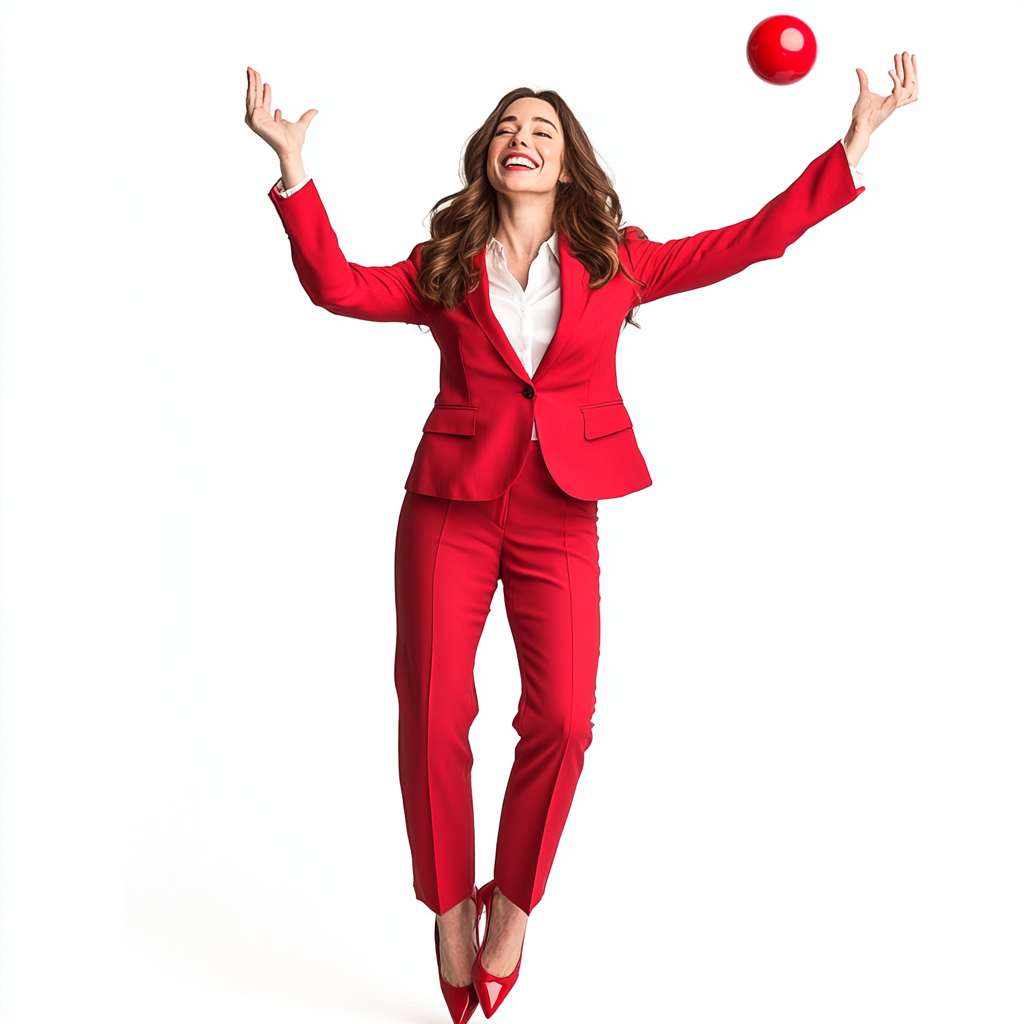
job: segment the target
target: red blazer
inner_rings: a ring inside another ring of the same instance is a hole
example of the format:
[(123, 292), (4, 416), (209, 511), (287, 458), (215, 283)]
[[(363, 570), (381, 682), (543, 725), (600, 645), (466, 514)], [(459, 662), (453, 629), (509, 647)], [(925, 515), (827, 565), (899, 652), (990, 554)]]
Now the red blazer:
[(421, 245), (405, 261), (388, 267), (365, 267), (347, 262), (312, 181), (287, 200), (270, 191), (291, 243), (292, 257), (302, 285), (313, 302), (337, 314), (375, 321), (397, 321), (429, 326), (441, 353), (440, 391), (427, 419), (405, 489), (448, 499), (488, 500), (499, 496), (515, 481), (525, 462), (535, 420), (547, 468), (558, 485), (571, 496), (589, 500), (621, 496), (652, 484), (616, 383), (615, 353), (623, 319), (636, 304), (712, 284), (759, 261), (776, 258), (808, 228), (854, 200), (863, 189), (855, 189), (842, 143), (838, 143), (811, 163), (798, 179), (752, 218), (724, 228), (665, 243), (650, 242), (635, 228), (628, 229), (619, 253), (623, 265), (641, 284), (637, 286), (621, 272), (602, 288), (589, 290), (587, 272), (559, 237), (562, 309), (556, 332), (531, 381), (490, 308), (484, 252), (479, 253), (480, 283), (453, 312), (424, 299), (415, 288)]

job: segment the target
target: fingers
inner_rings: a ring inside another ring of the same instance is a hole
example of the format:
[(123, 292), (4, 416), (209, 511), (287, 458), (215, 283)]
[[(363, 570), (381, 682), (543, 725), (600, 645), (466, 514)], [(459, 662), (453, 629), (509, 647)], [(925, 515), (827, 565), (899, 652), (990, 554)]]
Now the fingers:
[(902, 60), (900, 54), (894, 54), (894, 65), (895, 71), (891, 70), (888, 73), (893, 82), (893, 87), (891, 98), (895, 105), (900, 105), (903, 101), (903, 97), (905, 93), (905, 75)]
[(857, 68), (856, 71), (858, 78), (860, 87), (860, 91), (862, 95), (869, 92), (868, 81), (868, 77), (865, 71), (861, 68)]
[(257, 109), (261, 107), (265, 109), (269, 107), (270, 89), (269, 85), (264, 86), (258, 72), (251, 68), (247, 68), (248, 83), (246, 101), (246, 122), (255, 129), (255, 116)]
[(251, 68), (247, 68), (247, 73), (249, 76), (249, 81), (247, 93), (247, 110), (246, 119), (250, 126), (254, 127), (255, 114), (258, 107), (262, 106), (262, 98), (263, 92), (262, 85), (259, 73)]
[(916, 61), (916, 55), (904, 53), (904, 59), (905, 79), (908, 89), (908, 96), (905, 102), (914, 102), (918, 97), (918, 77)]
[(246, 120), (251, 126), (254, 113), (261, 100), (261, 94), (259, 86), (259, 75), (253, 68), (247, 68)]
[[(264, 131), (257, 128), (257, 123), (263, 126), (268, 118), (282, 125), (291, 125), (283, 117), (281, 109), (272, 107), (272, 91), (269, 83), (263, 83), (260, 74), (254, 69), (247, 66), (246, 121), (252, 129), (269, 141)], [(297, 123), (306, 128), (318, 112), (314, 107), (304, 113)], [(265, 111), (265, 116), (256, 116), (258, 107)]]
[(903, 53), (894, 55), (895, 75), (892, 71), (888, 72), (894, 83), (894, 94), (898, 105), (904, 105), (917, 100), (917, 78), (916, 55), (904, 51)]

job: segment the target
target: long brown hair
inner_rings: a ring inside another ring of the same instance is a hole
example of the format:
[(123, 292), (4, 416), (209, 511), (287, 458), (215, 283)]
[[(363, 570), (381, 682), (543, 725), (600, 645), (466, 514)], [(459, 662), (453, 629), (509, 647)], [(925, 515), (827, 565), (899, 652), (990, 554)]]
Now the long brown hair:
[(621, 268), (618, 251), (623, 232), (621, 204), (609, 178), (601, 166), (588, 136), (564, 100), (555, 91), (521, 87), (506, 93), (466, 144), (460, 176), (465, 188), (438, 201), (430, 211), (430, 240), (423, 245), (417, 283), (422, 296), (450, 310), (459, 306), (480, 278), (474, 259), (496, 233), (500, 224), (497, 194), (487, 177), (487, 154), (502, 114), (518, 99), (529, 97), (546, 101), (555, 109), (564, 132), (563, 168), (571, 180), (557, 184), (552, 229), (566, 236), (570, 250), (588, 271), (591, 289), (607, 284)]

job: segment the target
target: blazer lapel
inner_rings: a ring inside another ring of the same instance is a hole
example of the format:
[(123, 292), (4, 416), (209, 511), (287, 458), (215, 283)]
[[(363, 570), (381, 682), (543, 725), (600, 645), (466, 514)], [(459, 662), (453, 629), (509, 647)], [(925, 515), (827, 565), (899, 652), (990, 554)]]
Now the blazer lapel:
[(507, 364), (523, 380), (529, 383), (530, 379), (518, 355), (513, 348), (494, 314), (488, 297), (489, 289), (486, 264), (486, 249), (476, 256), (476, 262), (480, 272), (478, 286), (467, 295), (467, 305), (481, 329)]
[(559, 256), (562, 308), (555, 333), (533, 376), (534, 381), (541, 379), (558, 357), (577, 326), (589, 299), (589, 275), (582, 263), (571, 254), (564, 235), (559, 233)]

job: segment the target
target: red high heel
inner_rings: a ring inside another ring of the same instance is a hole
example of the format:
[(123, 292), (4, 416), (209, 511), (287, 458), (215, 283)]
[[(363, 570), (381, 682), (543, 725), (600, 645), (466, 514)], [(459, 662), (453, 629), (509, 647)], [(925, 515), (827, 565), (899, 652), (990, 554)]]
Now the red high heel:
[(473, 984), (485, 1018), (490, 1018), (506, 997), (518, 978), (522, 960), (522, 949), (518, 961), (514, 969), (509, 975), (502, 977), (493, 976), (482, 968), (482, 953), (485, 946), (491, 918), (491, 905), (493, 898), (495, 884), (493, 880), (479, 890), (478, 899), (478, 917), (486, 909), (487, 919), (483, 942), (479, 947), (473, 967)]
[[(478, 1004), (478, 998), (472, 981), (469, 986), (454, 986), (446, 981), (441, 972), (439, 945), (439, 931), (435, 920), (435, 950), (438, 968), (438, 975), (443, 996), (454, 1024), (466, 1024), (472, 1016)], [(476, 929), (477, 933), (477, 943), (479, 946), (479, 926), (480, 906), (477, 889), (474, 885), (471, 896), (477, 907)]]

